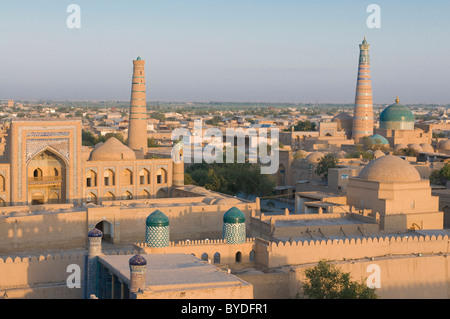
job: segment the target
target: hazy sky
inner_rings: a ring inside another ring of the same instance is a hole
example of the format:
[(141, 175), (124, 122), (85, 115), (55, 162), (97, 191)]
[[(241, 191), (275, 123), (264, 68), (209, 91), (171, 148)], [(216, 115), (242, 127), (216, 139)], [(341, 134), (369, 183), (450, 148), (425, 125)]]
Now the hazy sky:
[[(321, 102), (354, 103), (359, 46), (365, 35), (371, 47), (371, 66), (375, 103), (392, 103), (398, 94), (403, 103), (450, 103), (450, 0), (415, 1), (385, 0), (312, 1), (292, 0), (207, 0), (203, 1), (151, 0), (54, 0), (12, 1), (0, 0), (0, 99), (12, 98), (17, 99), (126, 100), (130, 98), (132, 62), (139, 54), (146, 61), (147, 99), (151, 101), (212, 101)], [(371, 2), (381, 7), (381, 29), (369, 29), (366, 24), (369, 14), (366, 9)], [(81, 29), (69, 29), (65, 22), (71, 13), (66, 12), (67, 6), (73, 3), (81, 7)]]

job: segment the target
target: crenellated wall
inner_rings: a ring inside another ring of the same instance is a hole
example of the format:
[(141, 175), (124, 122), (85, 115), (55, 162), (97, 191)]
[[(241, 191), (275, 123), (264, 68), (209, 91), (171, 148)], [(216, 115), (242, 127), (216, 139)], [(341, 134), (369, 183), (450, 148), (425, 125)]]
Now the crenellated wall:
[(7, 298), (39, 298), (62, 299), (83, 298), (83, 288), (69, 288), (67, 285), (67, 279), (75, 271), (71, 270), (68, 273), (68, 265), (78, 265), (80, 272), (80, 279), (84, 280), (85, 262), (85, 254), (81, 253), (75, 254), (54, 254), (25, 257), (13, 257), (0, 258), (0, 296), (6, 294)]
[(426, 254), (449, 253), (450, 240), (448, 235), (429, 236), (427, 235), (411, 236), (385, 236), (350, 239), (307, 240), (288, 242), (271, 243), (267, 245), (267, 250), (270, 257), (268, 267), (278, 267), (288, 265), (294, 265), (318, 262), (321, 259), (333, 260), (354, 259), (393, 255)]

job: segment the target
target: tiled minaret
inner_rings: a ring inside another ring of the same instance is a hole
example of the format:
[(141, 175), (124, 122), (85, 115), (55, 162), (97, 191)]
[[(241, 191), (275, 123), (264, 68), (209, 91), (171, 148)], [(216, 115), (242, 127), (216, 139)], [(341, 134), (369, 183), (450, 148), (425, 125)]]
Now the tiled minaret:
[(370, 70), (370, 66), (369, 49), (370, 47), (365, 38), (360, 46), (360, 52), (358, 74), (356, 90), (355, 104), (353, 121), (352, 136), (356, 143), (361, 142), (361, 138), (373, 135), (373, 109), (372, 88)]
[(134, 68), (133, 69), (132, 86), (129, 119), (128, 144), (129, 147), (138, 153), (137, 155), (142, 152), (143, 157), (147, 152), (147, 118), (146, 95), (145, 68), (145, 61), (139, 57), (133, 61)]

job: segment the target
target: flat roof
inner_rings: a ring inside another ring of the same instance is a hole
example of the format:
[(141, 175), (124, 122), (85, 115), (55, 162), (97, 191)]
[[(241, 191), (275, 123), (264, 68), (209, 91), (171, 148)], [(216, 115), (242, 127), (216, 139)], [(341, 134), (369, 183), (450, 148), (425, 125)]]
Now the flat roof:
[[(192, 255), (188, 254), (174, 253), (176, 254), (141, 254), (147, 261), (147, 275), (146, 286), (155, 289), (178, 289), (210, 287), (225, 286), (234, 286), (251, 285), (231, 274), (226, 273), (215, 266), (204, 261)], [(134, 255), (103, 255), (99, 257), (99, 262), (112, 271), (117, 276), (129, 284), (130, 278), (129, 259)]]
[(317, 226), (341, 225), (362, 225), (367, 223), (351, 218), (320, 218), (314, 219), (314, 214), (305, 214), (312, 217), (308, 219), (284, 220), (275, 220), (275, 227), (296, 227)]

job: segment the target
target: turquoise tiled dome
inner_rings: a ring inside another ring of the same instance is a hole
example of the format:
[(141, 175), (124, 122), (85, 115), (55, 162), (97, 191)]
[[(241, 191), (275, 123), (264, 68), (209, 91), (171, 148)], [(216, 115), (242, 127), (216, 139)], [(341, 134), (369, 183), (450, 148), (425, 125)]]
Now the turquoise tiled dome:
[(381, 112), (379, 120), (380, 120), (380, 128), (391, 129), (411, 129), (411, 125), (413, 127), (415, 119), (414, 115), (409, 108), (399, 103), (399, 99), (397, 97), (396, 103), (391, 105), (387, 107)]
[(155, 211), (147, 217), (146, 222), (146, 226), (152, 226), (156, 227), (161, 226), (168, 226), (169, 224), (169, 220), (167, 216), (165, 214), (158, 210)]
[(240, 244), (245, 243), (246, 239), (246, 232), (245, 215), (240, 210), (235, 207), (230, 208), (224, 215), (223, 220), (223, 239), (229, 244)]
[(389, 143), (386, 138), (378, 134), (376, 134), (369, 137), (373, 144), (377, 144), (388, 145)]
[(167, 216), (160, 211), (156, 210), (146, 218), (146, 227), (145, 240), (146, 244), (150, 247), (165, 247), (169, 246), (169, 220)]
[(242, 212), (242, 211), (235, 207), (233, 207), (227, 211), (224, 215), (223, 220), (224, 223), (231, 223), (229, 224), (238, 223), (245, 223), (245, 216)]

